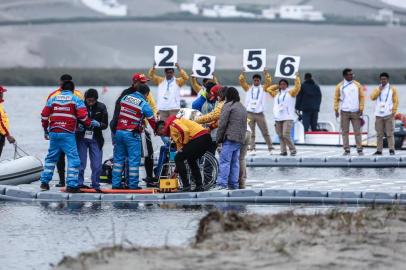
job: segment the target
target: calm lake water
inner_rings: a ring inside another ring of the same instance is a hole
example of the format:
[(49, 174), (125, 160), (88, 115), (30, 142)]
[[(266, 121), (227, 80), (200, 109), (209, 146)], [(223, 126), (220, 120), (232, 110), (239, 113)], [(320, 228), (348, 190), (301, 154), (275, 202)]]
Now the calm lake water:
[[(61, 204), (53, 203), (49, 204), (0, 202), (0, 241), (2, 242), (0, 256), (0, 269), (49, 269), (65, 255), (74, 256), (80, 252), (106, 245), (117, 244), (150, 246), (171, 245), (184, 245), (190, 242), (195, 233), (199, 219), (212, 209), (235, 210), (243, 212), (270, 213), (292, 209), (288, 206), (240, 205), (221, 204), (200, 206), (196, 205), (181, 206), (167, 205), (151, 205), (139, 203), (126, 204), (92, 203)], [(44, 140), (40, 120), (40, 113), (46, 97), (55, 87), (8, 87), (9, 91), (6, 94), (6, 109), (10, 118), (12, 134), (16, 137), (20, 146), (29, 153), (43, 159), (47, 151), (48, 143)], [(272, 177), (274, 179), (317, 179), (332, 178), (336, 179), (357, 178), (379, 179), (386, 177), (396, 179), (404, 176), (404, 170), (400, 169), (381, 170), (377, 169), (334, 169), (278, 168), (250, 168), (247, 175), (256, 182)], [(323, 86), (323, 100), (320, 119), (335, 122), (332, 107), (334, 90), (334, 86)], [(107, 93), (100, 95), (100, 100), (108, 106), (109, 112), (113, 111), (114, 101), (124, 87), (109, 87)], [(111, 139), (109, 131), (105, 131), (106, 142), (104, 152), (105, 159), (112, 155)], [(400, 94), (400, 111), (406, 113), (406, 97)], [(272, 134), (274, 133), (270, 105), (267, 110), (269, 126)], [(2, 159), (12, 157), (12, 148), (7, 144)], [(373, 106), (372, 102), (367, 102), (366, 113), (372, 116)], [(327, 208), (312, 208), (308, 210), (304, 207), (303, 211), (320, 211)], [(406, 84), (399, 87), (399, 93), (406, 91)], [(155, 140), (157, 149), (161, 141)], [(191, 98), (186, 99), (191, 105)]]

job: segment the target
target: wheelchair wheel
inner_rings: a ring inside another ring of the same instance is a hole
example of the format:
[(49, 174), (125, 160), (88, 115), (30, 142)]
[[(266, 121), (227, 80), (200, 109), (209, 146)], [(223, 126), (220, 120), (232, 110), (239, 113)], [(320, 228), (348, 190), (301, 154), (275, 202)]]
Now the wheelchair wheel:
[[(199, 161), (199, 165), (202, 177), (203, 187), (205, 191), (209, 190), (213, 187), (215, 186), (218, 174), (219, 165), (217, 160), (214, 155), (210, 152), (206, 152), (203, 156)], [(188, 178), (193, 189), (195, 186), (195, 182), (191, 174), (191, 173), (190, 169), (186, 161), (186, 163), (188, 176)]]

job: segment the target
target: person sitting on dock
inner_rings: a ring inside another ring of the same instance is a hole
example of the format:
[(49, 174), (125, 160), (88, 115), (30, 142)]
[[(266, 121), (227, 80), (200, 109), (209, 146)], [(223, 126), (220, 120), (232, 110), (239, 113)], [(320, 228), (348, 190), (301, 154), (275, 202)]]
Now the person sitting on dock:
[(383, 147), (383, 141), (385, 134), (388, 142), (389, 151), (390, 155), (395, 155), (394, 128), (394, 116), (396, 115), (399, 103), (398, 94), (397, 89), (389, 84), (389, 74), (385, 72), (380, 74), (380, 84), (378, 88), (374, 89), (371, 95), (371, 99), (376, 102), (375, 109), (375, 114), (376, 118), (375, 123), (375, 127), (377, 134), (377, 150), (373, 155), (382, 155)]
[(119, 112), (116, 125), (112, 130), (115, 142), (114, 147), (114, 163), (112, 175), (112, 189), (122, 189), (124, 188), (121, 183), (125, 160), (128, 159), (129, 170), (128, 185), (130, 189), (140, 189), (139, 184), (139, 169), (141, 158), (142, 149), (141, 138), (141, 134), (144, 128), (143, 123), (144, 119), (146, 119), (154, 130), (156, 123), (152, 109), (146, 100), (146, 96), (150, 93), (150, 88), (145, 84), (138, 84), (137, 87), (131, 87), (132, 91), (130, 94), (123, 97), (119, 105), (119, 109), (116, 108)]
[(255, 131), (257, 124), (267, 145), (270, 154), (274, 148), (273, 147), (266, 119), (264, 112), (267, 106), (266, 101), (266, 92), (263, 90), (271, 86), (272, 79), (271, 76), (265, 69), (264, 74), (265, 80), (263, 86), (261, 83), (262, 77), (258, 74), (254, 74), (252, 77), (252, 85), (249, 85), (246, 80), (244, 73), (242, 71), (239, 77), (239, 82), (242, 88), (246, 92), (245, 103), (245, 107), (247, 108), (249, 123), (251, 131), (251, 138), (249, 150), (254, 152), (256, 148), (256, 138)]
[(363, 154), (362, 138), (361, 133), (361, 119), (364, 109), (365, 97), (364, 90), (361, 84), (353, 79), (354, 75), (352, 69), (346, 68), (342, 72), (344, 79), (336, 87), (335, 91), (334, 106), (336, 119), (341, 116), (341, 126), (343, 141), (344, 155), (350, 155), (350, 145), (349, 140), (350, 122), (353, 128), (356, 144), (358, 154), (362, 156)]
[(4, 103), (4, 93), (8, 90), (1, 86), (0, 87), (0, 156), (1, 158), (2, 151), (5, 144), (5, 140), (7, 139), (7, 141), (11, 144), (15, 143), (16, 141), (14, 137), (10, 135), (9, 128), (9, 121), (3, 105)]
[(175, 77), (175, 70), (172, 68), (165, 68), (165, 77), (163, 77), (156, 75), (156, 70), (155, 66), (149, 70), (148, 76), (154, 84), (158, 86), (158, 103), (157, 103), (159, 118), (165, 121), (170, 115), (175, 114), (179, 111), (180, 107), (180, 91), (182, 86), (186, 84), (189, 79), (189, 77), (185, 71), (181, 69), (178, 63), (175, 64), (179, 72), (180, 77), (178, 78)]
[[(176, 115), (172, 115), (165, 121), (158, 121), (156, 128), (156, 135), (169, 137), (176, 143), (177, 153), (175, 157), (176, 171), (179, 175), (182, 185), (182, 191), (187, 192), (191, 191), (191, 185), (187, 176), (187, 171), (185, 161), (187, 161), (196, 185), (195, 192), (204, 191), (202, 180), (202, 176), (199, 168), (198, 161), (206, 152), (210, 150), (212, 143), (211, 137), (207, 129), (198, 124), (194, 121), (182, 118), (177, 118)], [(174, 178), (177, 175), (173, 175)]]
[(45, 137), (49, 137), (50, 143), (48, 153), (45, 159), (44, 169), (40, 177), (41, 185), (41, 190), (49, 190), (49, 183), (52, 179), (55, 166), (57, 161), (60, 156), (61, 152), (65, 153), (68, 159), (67, 192), (75, 193), (80, 192), (78, 185), (78, 178), (80, 166), (80, 161), (77, 148), (75, 133), (77, 126), (77, 121), (81, 121), (86, 127), (90, 126), (91, 122), (85, 105), (82, 99), (74, 95), (75, 86), (73, 82), (67, 81), (62, 84), (61, 90), (60, 94), (52, 97), (48, 100), (46, 105), (43, 109), (41, 114), (42, 118), (42, 126), (45, 132)]
[(301, 82), (299, 73), (296, 74), (295, 84), (292, 89), (288, 90), (289, 84), (286, 79), (281, 79), (278, 85), (273, 85), (264, 90), (270, 93), (274, 100), (273, 112), (275, 120), (275, 128), (280, 140), (280, 148), (281, 152), (280, 155), (287, 156), (287, 146), (288, 146), (291, 156), (295, 156), (297, 154), (297, 150), (291, 137), (291, 130), (297, 117), (295, 111), (295, 107), (296, 97), (299, 93), (301, 89)]

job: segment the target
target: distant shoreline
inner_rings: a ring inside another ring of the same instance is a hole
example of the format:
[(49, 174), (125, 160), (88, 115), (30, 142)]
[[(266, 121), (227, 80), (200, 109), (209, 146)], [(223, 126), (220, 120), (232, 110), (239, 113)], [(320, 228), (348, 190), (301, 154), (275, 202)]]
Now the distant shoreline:
[[(131, 76), (135, 71), (147, 73), (147, 68), (129, 69), (97, 68), (82, 69), (80, 68), (2, 68), (0, 71), (0, 84), (7, 86), (33, 86), (56, 85), (61, 74), (68, 73), (72, 75), (78, 85), (118, 86), (129, 85)], [(360, 69), (354, 68), (354, 72), (357, 80), (364, 84), (377, 84), (379, 74), (384, 71), (389, 73), (391, 77), (391, 82), (395, 84), (406, 84), (406, 69), (394, 68), (392, 69), (388, 68)], [(339, 82), (342, 78), (341, 73), (341, 69), (302, 69), (300, 72), (302, 76), (307, 72), (312, 73), (314, 78), (319, 84), (328, 85), (333, 85)], [(220, 69), (215, 72), (221, 84), (235, 85), (238, 84), (238, 76), (241, 70)], [(274, 70), (270, 69), (269, 71), (273, 76)], [(186, 69), (189, 75), (191, 73), (190, 69)], [(275, 82), (279, 78), (274, 78)]]

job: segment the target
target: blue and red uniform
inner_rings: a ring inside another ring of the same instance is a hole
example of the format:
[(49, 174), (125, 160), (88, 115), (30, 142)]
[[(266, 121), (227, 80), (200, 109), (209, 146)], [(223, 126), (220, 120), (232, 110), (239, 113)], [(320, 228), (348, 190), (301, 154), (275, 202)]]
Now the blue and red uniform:
[(119, 103), (120, 108), (116, 127), (115, 128), (116, 132), (114, 136), (115, 140), (114, 149), (114, 164), (112, 176), (112, 187), (117, 188), (121, 187), (121, 178), (124, 165), (126, 158), (128, 159), (129, 169), (129, 186), (132, 190), (138, 188), (139, 176), (139, 169), (141, 158), (142, 147), (141, 140), (141, 134), (143, 130), (144, 119), (147, 119), (152, 128), (154, 129), (156, 124), (153, 111), (143, 95), (137, 92), (124, 96)]
[(61, 152), (65, 153), (68, 159), (68, 163), (67, 186), (75, 188), (78, 187), (78, 176), (80, 165), (80, 160), (78, 155), (75, 134), (77, 123), (77, 121), (81, 121), (85, 126), (90, 126), (90, 120), (88, 116), (86, 107), (82, 99), (77, 96), (76, 97), (72, 91), (66, 90), (58, 94), (49, 98), (41, 113), (42, 119), (42, 126), (49, 134), (50, 144), (47, 156), (45, 160), (44, 170), (40, 179), (42, 183), (48, 184), (52, 179), (55, 166)]

